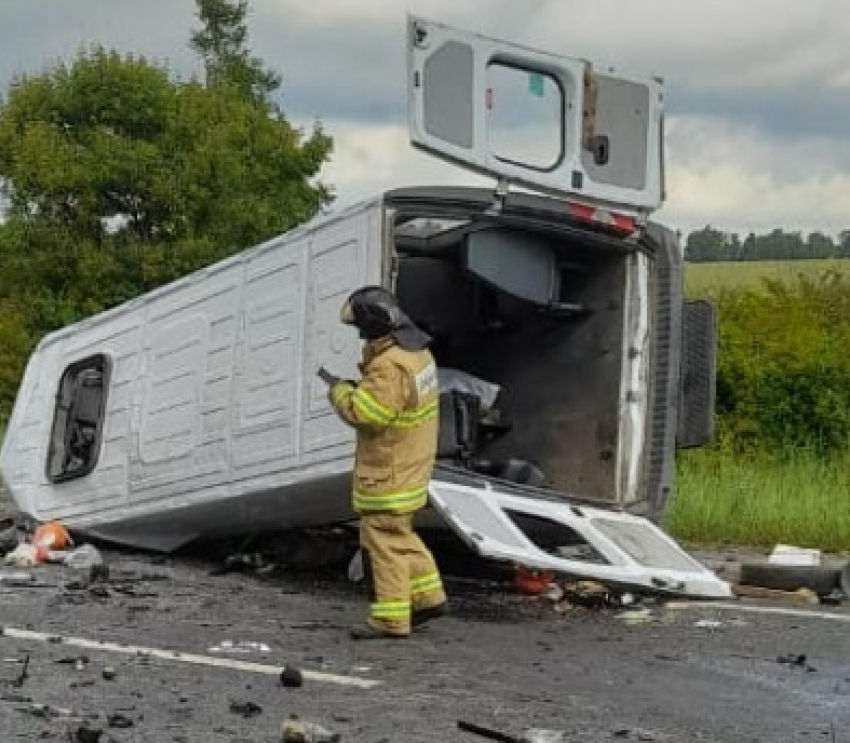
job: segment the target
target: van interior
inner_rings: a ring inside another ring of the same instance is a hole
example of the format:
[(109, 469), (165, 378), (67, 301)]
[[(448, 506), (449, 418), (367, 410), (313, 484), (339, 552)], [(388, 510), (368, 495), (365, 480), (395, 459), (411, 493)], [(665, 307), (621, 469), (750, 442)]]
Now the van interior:
[(626, 294), (627, 252), (589, 234), (581, 237), (552, 225), (516, 226), (490, 218), (448, 220), (418, 216), (397, 221), (394, 241), (398, 258), (395, 291), (404, 309), (418, 325), (431, 334), (441, 383), (439, 461), (503, 481), (544, 488), (594, 501), (613, 501), (616, 497), (618, 422), (623, 350), (623, 305)]

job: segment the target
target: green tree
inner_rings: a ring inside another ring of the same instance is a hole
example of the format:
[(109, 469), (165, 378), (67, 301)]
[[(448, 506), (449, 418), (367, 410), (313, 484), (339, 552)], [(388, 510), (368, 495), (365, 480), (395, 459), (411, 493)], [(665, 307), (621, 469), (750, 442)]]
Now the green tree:
[[(246, 94), (246, 87), (217, 78), (208, 82), (172, 80), (167, 69), (96, 46), (38, 75), (25, 75), (12, 83), (0, 104), (0, 202), (7, 204), (5, 223), (0, 224), (0, 341), (0, 421), (8, 411), (10, 388), (32, 346), (42, 334), (126, 300), (305, 222), (333, 200), (329, 188), (316, 179), (333, 146), (318, 122), (309, 133), (294, 127), (265, 98)], [(264, 77), (258, 61), (239, 53), (246, 36), (238, 34), (226, 49), (257, 73), (253, 83), (268, 92), (272, 79)]]
[(710, 226), (707, 226), (701, 230), (695, 231), (689, 234), (686, 242), (685, 253), (687, 260), (694, 262), (715, 261), (728, 259), (727, 249), (728, 235), (725, 233)]
[(197, 15), (203, 25), (201, 29), (192, 34), (191, 45), (204, 62), (208, 86), (231, 84), (236, 86), (246, 95), (268, 103), (270, 94), (281, 86), (281, 75), (264, 68), (262, 61), (252, 55), (247, 47), (248, 30), (245, 23), (248, 13), (248, 0), (233, 2), (226, 0), (197, 0)]

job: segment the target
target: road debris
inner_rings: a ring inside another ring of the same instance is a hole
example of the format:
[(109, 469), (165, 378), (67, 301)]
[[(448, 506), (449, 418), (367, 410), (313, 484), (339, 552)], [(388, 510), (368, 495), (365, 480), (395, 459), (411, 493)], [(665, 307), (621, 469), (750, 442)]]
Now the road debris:
[(286, 665), (283, 669), (280, 675), (280, 681), (282, 686), (286, 688), (299, 688), (303, 686), (303, 676), (300, 670), (294, 667)]
[(84, 724), (83, 724), (72, 733), (69, 732), (69, 739), (74, 743), (100, 743), (105, 733), (103, 730), (95, 728), (91, 728)]
[(263, 643), (248, 641), (237, 641), (225, 640), (210, 648), (208, 652), (216, 654), (248, 654), (255, 653), (263, 655), (268, 655), (271, 651), (268, 645)]
[(283, 722), (281, 729), (281, 738), (284, 743), (338, 743), (341, 739), (340, 734), (331, 731), (318, 724), (307, 721), (300, 720), (297, 715), (292, 715)]
[(126, 716), (120, 713), (116, 713), (107, 716), (107, 723), (110, 728), (117, 729), (125, 729), (132, 728), (135, 724), (133, 720)]
[(816, 605), (820, 603), (820, 599), (816, 593), (810, 589), (806, 588), (802, 588), (792, 591), (786, 591), (755, 586), (743, 585), (737, 585), (733, 587), (736, 596), (742, 598), (748, 598), (787, 602), (791, 603), (807, 605)]
[(713, 629), (717, 629), (721, 628), (725, 625), (722, 621), (714, 620), (709, 620), (699, 620), (694, 623), (694, 626), (698, 628)]
[(768, 558), (768, 563), (774, 565), (797, 566), (819, 566), (821, 563), (822, 555), (820, 550), (804, 548), (781, 544), (777, 544), (774, 548)]
[(30, 661), (30, 655), (27, 653), (23, 659), (17, 658), (8, 660), (13, 663), (22, 665), (21, 670), (16, 678), (9, 680), (4, 679), (0, 680), (0, 683), (13, 688), (22, 688), (29, 676), (28, 672)]
[(631, 626), (650, 623), (655, 621), (656, 617), (655, 613), (649, 609), (645, 608), (628, 610), (615, 615), (617, 619), (626, 624)]
[(230, 703), (230, 713), (241, 715), (243, 718), (247, 719), (262, 713), (262, 708), (252, 701), (244, 701), (244, 702), (232, 700)]
[(456, 724), (460, 730), (491, 740), (499, 741), (501, 743), (562, 743), (566, 740), (564, 731), (539, 728), (530, 728), (518, 736), (465, 721), (459, 720)]
[(809, 664), (806, 654), (798, 654), (790, 653), (777, 658), (777, 663), (791, 667), (794, 667), (803, 669), (809, 673), (813, 673), (817, 671), (817, 669)]

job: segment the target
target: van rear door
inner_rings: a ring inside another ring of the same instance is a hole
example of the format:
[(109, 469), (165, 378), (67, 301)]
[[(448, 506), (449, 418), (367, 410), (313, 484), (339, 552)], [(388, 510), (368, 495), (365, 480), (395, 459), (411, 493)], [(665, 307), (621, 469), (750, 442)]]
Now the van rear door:
[(663, 204), (663, 92), (660, 80), (597, 70), (586, 60), (546, 53), (469, 33), (410, 15), (408, 19), (408, 107), (410, 138), (413, 146), (477, 172), (596, 207), (617, 207), (619, 212), (644, 218)]

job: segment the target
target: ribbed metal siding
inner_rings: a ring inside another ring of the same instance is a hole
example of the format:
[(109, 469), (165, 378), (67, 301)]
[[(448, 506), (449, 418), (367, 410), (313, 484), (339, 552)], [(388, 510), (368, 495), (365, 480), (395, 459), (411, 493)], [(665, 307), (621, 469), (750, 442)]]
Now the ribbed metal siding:
[(677, 237), (672, 231), (651, 222), (647, 228), (646, 240), (654, 250), (656, 263), (654, 301), (652, 310), (653, 340), (653, 364), (651, 382), (651, 403), (649, 415), (648, 447), (645, 474), (646, 515), (654, 521), (660, 521), (672, 491), (675, 473), (675, 452), (678, 417), (679, 387), (682, 329), (682, 259)]

